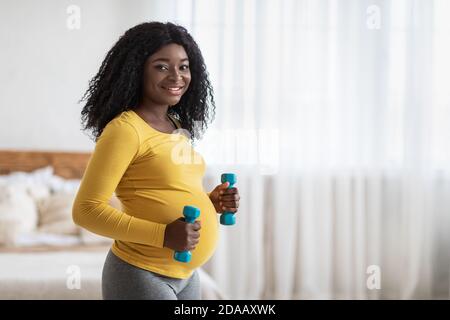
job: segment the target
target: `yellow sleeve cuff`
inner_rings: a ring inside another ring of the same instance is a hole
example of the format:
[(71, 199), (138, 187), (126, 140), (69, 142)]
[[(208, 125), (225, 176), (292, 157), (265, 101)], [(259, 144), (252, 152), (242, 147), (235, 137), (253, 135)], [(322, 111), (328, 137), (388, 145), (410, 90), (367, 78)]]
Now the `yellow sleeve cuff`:
[(132, 242), (142, 243), (160, 248), (164, 247), (165, 230), (167, 225), (159, 223), (138, 219), (134, 218), (137, 220), (132, 226), (128, 235), (133, 238), (136, 237), (134, 242), (132, 238), (128, 240)]

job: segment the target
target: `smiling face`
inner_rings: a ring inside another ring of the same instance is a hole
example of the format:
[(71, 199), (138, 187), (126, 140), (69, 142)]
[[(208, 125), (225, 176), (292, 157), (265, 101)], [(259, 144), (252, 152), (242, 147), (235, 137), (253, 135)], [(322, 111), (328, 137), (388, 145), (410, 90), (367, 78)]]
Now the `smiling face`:
[(163, 47), (148, 58), (145, 64), (144, 70), (143, 89), (144, 99), (158, 105), (174, 105), (178, 103), (182, 96), (187, 90), (191, 80), (191, 76), (188, 57), (182, 45), (175, 44), (170, 44)]

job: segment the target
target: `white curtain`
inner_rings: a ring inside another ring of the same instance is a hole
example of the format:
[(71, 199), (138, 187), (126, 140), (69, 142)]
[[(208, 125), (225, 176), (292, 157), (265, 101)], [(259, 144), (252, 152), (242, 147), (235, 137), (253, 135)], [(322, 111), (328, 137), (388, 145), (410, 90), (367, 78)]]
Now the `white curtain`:
[(221, 240), (217, 252), (205, 267), (231, 299), (409, 299), (450, 298), (450, 104), (448, 85), (450, 81), (450, 29), (448, 1), (274, 0), (191, 0), (154, 2), (162, 20), (177, 22), (186, 26), (196, 39), (204, 55), (215, 90), (217, 109), (216, 119), (196, 149), (206, 158), (208, 169), (204, 188), (209, 190), (219, 183), (221, 172), (233, 172), (237, 174), (241, 199), (236, 226), (221, 228)]

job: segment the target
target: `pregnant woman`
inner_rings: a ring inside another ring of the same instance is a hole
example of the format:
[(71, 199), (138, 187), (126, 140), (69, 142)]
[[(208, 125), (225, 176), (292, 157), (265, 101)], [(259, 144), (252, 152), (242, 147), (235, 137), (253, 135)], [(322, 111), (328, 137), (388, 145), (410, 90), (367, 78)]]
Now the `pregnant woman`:
[[(213, 89), (210, 83), (202, 55), (196, 43), (186, 29), (173, 23), (148, 22), (136, 26), (125, 32), (107, 54), (96, 76), (90, 81), (88, 89), (82, 100), (87, 101), (82, 111), (83, 128), (92, 132), (96, 145), (85, 172), (73, 206), (73, 218), (75, 223), (93, 232), (115, 240), (105, 261), (102, 277), (103, 299), (200, 299), (200, 286), (197, 268), (207, 262), (215, 250), (218, 238), (218, 214), (225, 211), (236, 212), (239, 205), (239, 195), (236, 188), (228, 188), (228, 183), (218, 185), (207, 194), (201, 184), (206, 168), (203, 157), (194, 150), (192, 141), (206, 125), (210, 115), (214, 113)], [(194, 224), (186, 223), (183, 219), (183, 209), (186, 204), (200, 209), (200, 216)], [(174, 260), (174, 251), (192, 250), (192, 258), (188, 264)], [(114, 191), (121, 202), (121, 211), (108, 204)]]

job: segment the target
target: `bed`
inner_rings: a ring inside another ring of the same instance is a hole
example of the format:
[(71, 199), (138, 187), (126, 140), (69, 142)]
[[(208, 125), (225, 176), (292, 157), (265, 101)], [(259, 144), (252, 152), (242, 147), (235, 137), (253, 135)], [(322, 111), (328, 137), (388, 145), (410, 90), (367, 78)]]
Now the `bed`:
[[(34, 232), (33, 237), (29, 236), (23, 237), (13, 245), (0, 245), (0, 299), (101, 299), (101, 274), (104, 261), (112, 240), (93, 237), (85, 233), (83, 237), (76, 235), (39, 234), (38, 238)], [(0, 154), (0, 176), (5, 177), (10, 176), (17, 172), (35, 172), (41, 168), (49, 168), (58, 180), (51, 180), (61, 183), (80, 181), (91, 154), (78, 152), (59, 152), (2, 150)], [(202, 299), (227, 299), (210, 276), (200, 267), (199, 271), (202, 287)]]

